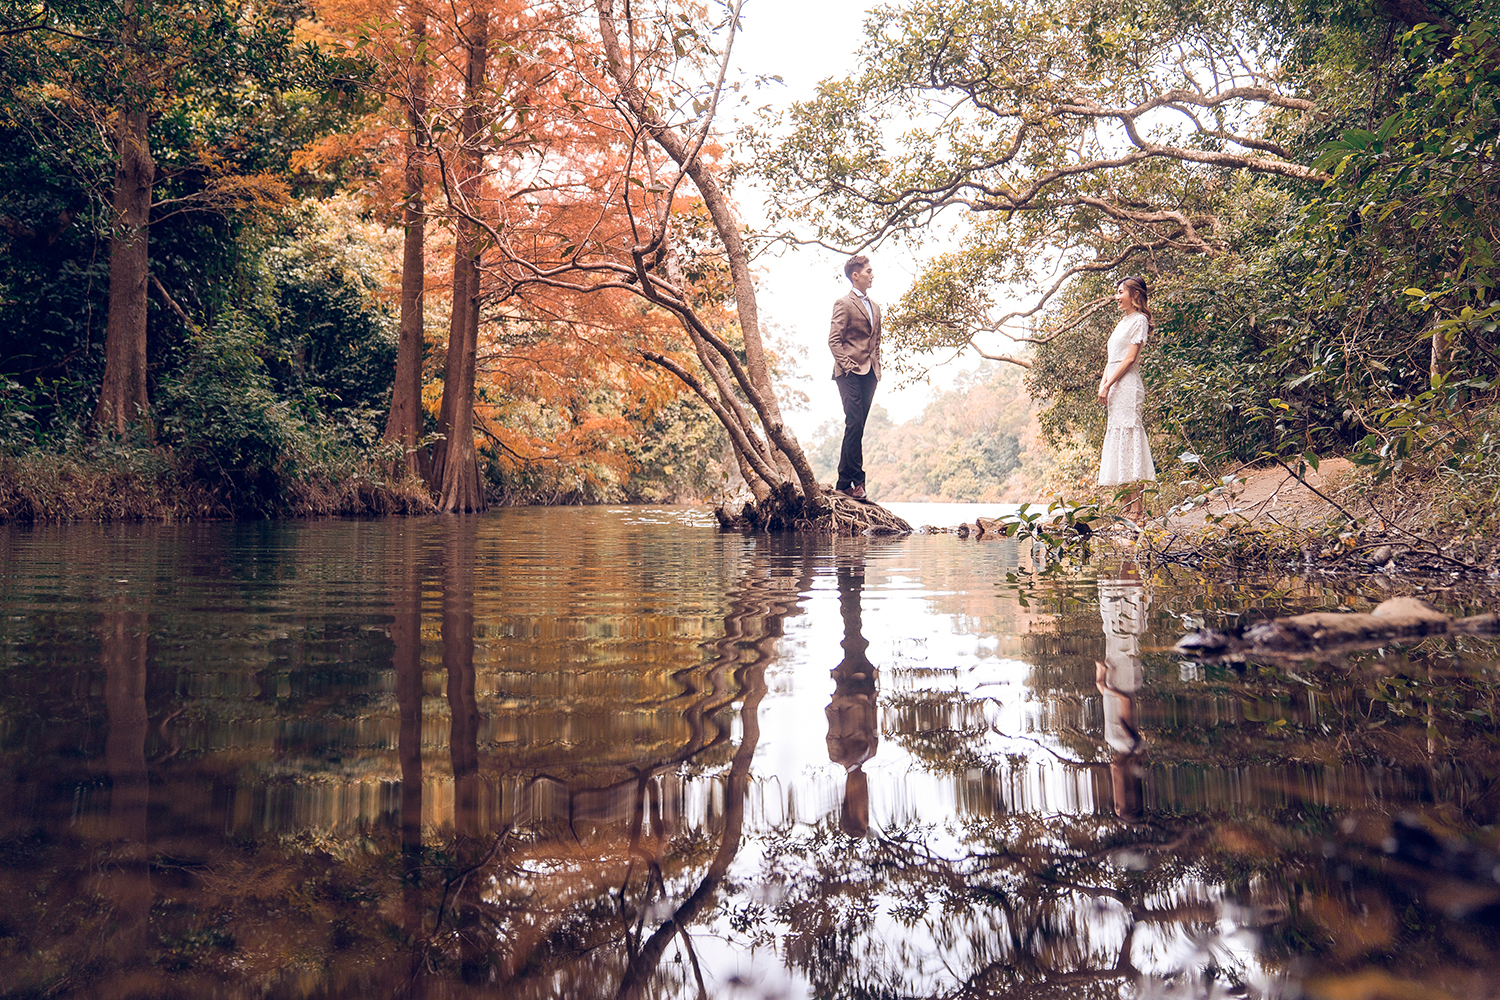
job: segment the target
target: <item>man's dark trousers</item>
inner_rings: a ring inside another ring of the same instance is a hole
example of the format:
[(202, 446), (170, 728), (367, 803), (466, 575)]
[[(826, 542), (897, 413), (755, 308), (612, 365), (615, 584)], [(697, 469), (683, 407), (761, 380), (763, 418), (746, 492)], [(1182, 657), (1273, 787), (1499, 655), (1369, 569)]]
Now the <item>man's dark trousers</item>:
[(865, 471), (863, 465), (862, 437), (878, 380), (872, 372), (864, 374), (844, 374), (835, 379), (840, 395), (845, 415), (845, 429), (837, 472), (836, 488), (841, 490), (865, 483)]

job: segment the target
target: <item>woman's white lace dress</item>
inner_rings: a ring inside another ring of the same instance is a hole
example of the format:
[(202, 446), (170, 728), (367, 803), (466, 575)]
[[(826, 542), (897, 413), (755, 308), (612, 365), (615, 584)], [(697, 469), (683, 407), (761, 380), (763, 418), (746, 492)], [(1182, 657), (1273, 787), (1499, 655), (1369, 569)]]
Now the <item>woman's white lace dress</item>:
[[(1137, 363), (1109, 389), (1107, 429), (1103, 444), (1098, 484), (1108, 486), (1156, 479), (1154, 465), (1142, 418), (1146, 390)], [(1123, 317), (1111, 333), (1108, 343), (1108, 358), (1111, 367), (1124, 358), (1130, 344), (1146, 344), (1149, 323), (1144, 314), (1137, 312)]]

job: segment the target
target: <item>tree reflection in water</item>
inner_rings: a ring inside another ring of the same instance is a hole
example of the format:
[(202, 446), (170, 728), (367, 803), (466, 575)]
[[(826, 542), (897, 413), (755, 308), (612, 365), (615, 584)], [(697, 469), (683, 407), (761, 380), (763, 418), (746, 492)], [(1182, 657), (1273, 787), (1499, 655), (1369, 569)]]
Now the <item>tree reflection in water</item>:
[(1121, 564), (1031, 577), (1014, 545), (938, 538), (759, 540), (630, 527), (619, 514), (525, 513), (408, 522), (59, 533), (55, 564), (91, 570), (23, 572), (38, 557), (5, 553), (5, 672), (0, 674), (0, 996), (115, 997), (795, 997), (1490, 997), (1500, 982), (1500, 784), (1494, 644), (1450, 639), (1303, 664), (1194, 664), (1166, 653), (1182, 616), (1324, 607), (1363, 599), (1272, 580), (1263, 596)]
[[(749, 558), (727, 600), (728, 610), (706, 666), (677, 671), (684, 692), (678, 700), (688, 738), (656, 758), (637, 757), (626, 764), (627, 778), (600, 782), (587, 761), (532, 756), (509, 821), (475, 861), (444, 869), (440, 897), (430, 930), (419, 944), (425, 959), (408, 992), (419, 992), (421, 978), (445, 979), (444, 968), (456, 965), (464, 981), (515, 996), (646, 997), (671, 982), (699, 993), (707, 988), (692, 943), (692, 925), (713, 903), (741, 845), (752, 762), (760, 739), (759, 706), (766, 689), (764, 674), (787, 615), (793, 613), (811, 581), (807, 567), (788, 573), (775, 557), (778, 547), (773, 542)], [(452, 699), (455, 675), (472, 670), (472, 649), (463, 646), (464, 623), (448, 616), (452, 604), (444, 593), (444, 656)], [(700, 828), (680, 822), (688, 807), (685, 771), (713, 786), (709, 822)], [(689, 964), (662, 970), (663, 956), (677, 943)], [(445, 553), (462, 559), (463, 543), (445, 545)], [(740, 723), (737, 743), (732, 736), (732, 716)], [(460, 819), (455, 844), (464, 842)], [(460, 754), (453, 755), (456, 784)]]
[(102, 940), (98, 941), (103, 960), (124, 973), (135, 973), (146, 950), (152, 893), (149, 865), (151, 849), (148, 815), (150, 795), (145, 747), (147, 732), (146, 686), (149, 625), (147, 615), (127, 610), (112, 610), (102, 618), (100, 633), (100, 656), (105, 678), (105, 702), (108, 730), (104, 756), (110, 787), (105, 853), (108, 860), (100, 870), (101, 896), (110, 905)]

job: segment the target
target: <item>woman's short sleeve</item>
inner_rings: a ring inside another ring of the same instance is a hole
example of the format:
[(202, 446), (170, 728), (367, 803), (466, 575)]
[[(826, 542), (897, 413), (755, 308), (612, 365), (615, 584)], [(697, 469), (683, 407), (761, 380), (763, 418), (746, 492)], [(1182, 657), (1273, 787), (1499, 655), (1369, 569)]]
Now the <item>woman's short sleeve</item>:
[(1130, 334), (1128, 343), (1142, 345), (1146, 343), (1148, 338), (1149, 322), (1143, 314), (1137, 312), (1132, 318), (1134, 322), (1134, 328)]

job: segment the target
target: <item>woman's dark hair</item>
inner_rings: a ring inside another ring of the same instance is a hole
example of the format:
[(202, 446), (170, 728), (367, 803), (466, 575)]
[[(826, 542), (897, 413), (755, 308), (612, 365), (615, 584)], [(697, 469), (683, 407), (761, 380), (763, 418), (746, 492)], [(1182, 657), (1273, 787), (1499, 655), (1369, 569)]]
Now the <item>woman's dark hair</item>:
[(1127, 289), (1136, 308), (1146, 316), (1149, 330), (1154, 324), (1153, 319), (1148, 303), (1148, 288), (1144, 278), (1137, 276), (1128, 276), (1121, 280), (1119, 284)]

